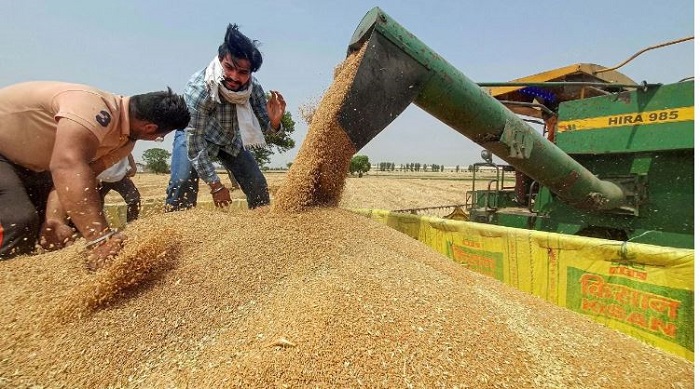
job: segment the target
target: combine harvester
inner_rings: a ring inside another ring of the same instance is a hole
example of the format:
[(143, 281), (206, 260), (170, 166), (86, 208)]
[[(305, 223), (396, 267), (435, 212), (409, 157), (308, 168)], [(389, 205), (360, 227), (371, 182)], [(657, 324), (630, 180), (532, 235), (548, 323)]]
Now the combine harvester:
[[(419, 240), (473, 270), (495, 278), (675, 354), (694, 361), (694, 249), (693, 174), (694, 80), (685, 80), (671, 85), (637, 83), (615, 70), (592, 64), (577, 64), (502, 84), (475, 84), (381, 10), (374, 7), (361, 21), (348, 45), (348, 56), (366, 45), (366, 51), (337, 118), (358, 152), (412, 103), (483, 147), (484, 166), (497, 168), (497, 177), (486, 190), (473, 190), (462, 221), (380, 210), (355, 210)], [(542, 121), (545, 130), (541, 134), (521, 118), (524, 114)], [(503, 171), (515, 171), (515, 185), (506, 188)], [(507, 166), (492, 163), (492, 153), (507, 162)]]

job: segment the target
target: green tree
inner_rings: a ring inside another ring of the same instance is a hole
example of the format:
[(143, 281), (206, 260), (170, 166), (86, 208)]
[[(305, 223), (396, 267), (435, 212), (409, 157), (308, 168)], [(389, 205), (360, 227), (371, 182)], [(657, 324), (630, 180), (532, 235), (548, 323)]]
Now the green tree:
[(370, 170), (371, 166), (369, 159), (366, 155), (356, 155), (351, 159), (350, 164), (349, 170), (351, 174), (358, 173), (359, 177), (362, 177), (364, 173)]
[(171, 153), (166, 150), (159, 148), (147, 149), (143, 154), (143, 158), (146, 163), (146, 168), (151, 171), (155, 173), (169, 173), (169, 166), (167, 162), (171, 155)]
[[(275, 135), (265, 134), (265, 140), (267, 145), (263, 147), (258, 147), (251, 150), (258, 164), (261, 168), (270, 163), (270, 158), (275, 152), (273, 148), (279, 153), (282, 153), (291, 149), (295, 146), (295, 141), (291, 138), (291, 134), (295, 131), (295, 123), (289, 111), (286, 111), (281, 120), (284, 130), (282, 133)], [(269, 99), (269, 94), (266, 95)]]

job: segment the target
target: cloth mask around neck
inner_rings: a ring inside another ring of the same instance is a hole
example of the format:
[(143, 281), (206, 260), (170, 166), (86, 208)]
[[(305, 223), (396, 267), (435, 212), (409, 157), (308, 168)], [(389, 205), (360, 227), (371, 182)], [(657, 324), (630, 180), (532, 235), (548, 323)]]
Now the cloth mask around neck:
[(232, 91), (228, 89), (223, 85), (224, 73), (218, 56), (215, 56), (205, 70), (205, 82), (210, 92), (211, 99), (222, 105), (221, 96), (229, 103), (234, 104), (236, 108), (237, 118), (243, 145), (246, 149), (265, 146), (266, 144), (259, 121), (254, 114), (250, 101), (253, 85), (252, 80), (244, 91)]

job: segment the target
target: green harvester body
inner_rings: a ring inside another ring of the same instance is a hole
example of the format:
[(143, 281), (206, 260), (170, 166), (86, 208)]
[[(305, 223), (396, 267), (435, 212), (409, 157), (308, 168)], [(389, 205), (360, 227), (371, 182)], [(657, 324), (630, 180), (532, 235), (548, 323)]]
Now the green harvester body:
[[(498, 178), (487, 190), (473, 190), (468, 208), (470, 220), (514, 227), (684, 248), (693, 248), (694, 81), (665, 85), (638, 85), (617, 72), (595, 74), (603, 68), (589, 63), (575, 69), (595, 69), (587, 72), (575, 71), (559, 79), (571, 82), (545, 82), (515, 83), (500, 98), (469, 79), (377, 7), (368, 12), (357, 28), (348, 47), (348, 56), (366, 46), (357, 74), (338, 114), (338, 120), (358, 151), (412, 103), (505, 161), (507, 165), (498, 166), (489, 160), (481, 165), (495, 168), (498, 175), (511, 170), (525, 178), (513, 188)], [(528, 100), (537, 103), (529, 107), (541, 119), (552, 119), (546, 136), (522, 119), (523, 110), (518, 109)]]

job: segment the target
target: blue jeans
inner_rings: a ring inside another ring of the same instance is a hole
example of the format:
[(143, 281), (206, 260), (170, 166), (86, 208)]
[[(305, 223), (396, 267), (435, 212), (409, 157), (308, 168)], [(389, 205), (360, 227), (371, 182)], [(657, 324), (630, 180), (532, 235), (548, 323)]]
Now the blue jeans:
[(249, 209), (270, 204), (269, 192), (266, 180), (257, 163), (252, 153), (248, 150), (242, 149), (235, 158), (226, 152), (220, 151), (218, 156), (222, 164), (233, 176), (246, 196)]
[[(174, 138), (171, 168), (171, 178), (167, 190), (166, 209), (173, 210), (187, 209), (196, 206), (199, 181), (198, 175), (187, 157), (186, 132), (183, 130), (177, 130)], [(220, 151), (218, 156), (221, 163), (233, 176), (246, 196), (248, 208), (252, 209), (261, 206), (268, 205), (270, 201), (267, 183), (253, 155), (250, 151), (242, 149), (235, 158), (226, 152)]]
[(195, 170), (188, 159), (187, 150), (187, 133), (183, 130), (176, 130), (173, 144), (173, 148), (171, 164), (171, 175), (168, 187), (166, 191), (166, 211), (173, 211), (191, 208), (196, 206), (199, 184), (199, 178)]

